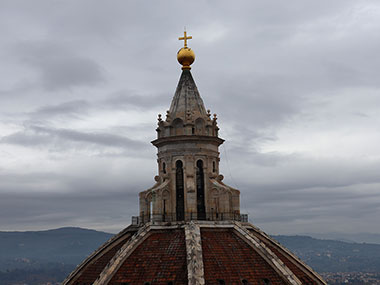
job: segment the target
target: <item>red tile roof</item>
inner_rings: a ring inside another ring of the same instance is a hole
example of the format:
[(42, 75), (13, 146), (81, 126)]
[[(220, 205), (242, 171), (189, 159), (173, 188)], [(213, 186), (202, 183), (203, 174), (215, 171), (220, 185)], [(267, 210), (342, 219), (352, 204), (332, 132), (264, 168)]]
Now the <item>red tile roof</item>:
[(243, 279), (247, 280), (251, 284), (265, 284), (263, 279), (269, 279), (272, 284), (286, 284), (276, 271), (250, 246), (243, 240), (234, 233), (232, 229), (201, 229), (204, 270), (206, 284), (220, 284), (217, 280), (224, 280), (225, 284), (242, 284)]
[[(204, 280), (206, 284), (326, 284), (314, 271), (304, 264), (295, 256), (260, 230), (251, 225), (232, 222), (230, 223), (202, 222), (196, 225), (201, 238), (197, 242), (189, 233), (190, 226), (186, 223), (170, 224), (154, 224), (141, 227), (138, 233), (131, 237), (137, 231), (123, 232), (113, 238), (87, 259), (65, 280), (64, 285), (89, 285), (95, 282), (100, 284), (141, 285), (147, 282), (152, 285), (160, 284), (165, 285), (172, 284), (189, 284), (188, 278), (193, 279), (196, 274), (197, 280)], [(188, 268), (188, 257), (191, 262)], [(242, 283), (245, 279), (249, 283)], [(96, 281), (99, 276), (103, 277)]]
[(179, 230), (170, 230), (154, 232), (141, 244), (137, 248), (126, 260), (111, 280), (110, 284), (120, 284), (123, 282), (131, 284), (144, 284), (144, 282), (151, 282), (151, 284), (160, 284), (167, 285), (170, 280), (177, 284), (187, 284), (187, 274), (186, 251), (184, 231), (181, 229)]

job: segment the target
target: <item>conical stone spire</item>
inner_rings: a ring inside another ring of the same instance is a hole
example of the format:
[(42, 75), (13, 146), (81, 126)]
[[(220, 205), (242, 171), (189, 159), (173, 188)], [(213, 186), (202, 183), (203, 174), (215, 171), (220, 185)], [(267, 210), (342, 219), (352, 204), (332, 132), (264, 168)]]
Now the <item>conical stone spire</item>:
[(211, 118), (210, 110), (206, 110), (202, 99), (198, 91), (197, 87), (189, 69), (184, 69), (179, 80), (170, 108), (167, 112), (165, 121), (159, 113), (158, 117), (158, 122), (157, 135), (158, 139), (169, 137), (187, 135), (197, 135), (218, 137), (218, 130), (216, 113), (212, 119)]
[(186, 69), (182, 71), (182, 72), (177, 88), (170, 107), (169, 113), (172, 118), (180, 118), (184, 120), (186, 119), (186, 114), (190, 114), (194, 117), (201, 117), (204, 119), (208, 119), (207, 114), (202, 98), (201, 98), (196, 85), (192, 76), (190, 70)]

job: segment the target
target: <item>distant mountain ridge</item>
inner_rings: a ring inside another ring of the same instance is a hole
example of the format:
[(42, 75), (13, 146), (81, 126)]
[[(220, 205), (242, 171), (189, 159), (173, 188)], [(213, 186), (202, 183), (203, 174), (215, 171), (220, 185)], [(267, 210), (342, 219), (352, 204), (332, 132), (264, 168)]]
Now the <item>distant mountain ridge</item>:
[(301, 259), (315, 270), (318, 272), (369, 272), (380, 273), (380, 244), (356, 243), (350, 243), (341, 241), (316, 239), (308, 236), (274, 236), (274, 238), (297, 255)]
[(314, 234), (308, 233), (303, 234), (301, 235), (307, 236), (311, 236), (318, 239), (323, 239), (336, 240), (353, 243), (353, 242), (358, 243), (371, 243), (380, 244), (380, 234), (370, 233), (342, 233), (332, 232), (330, 233), (312, 233)]
[(84, 258), (112, 236), (113, 234), (86, 229), (71, 227), (62, 228), (42, 231), (10, 232), (0, 232), (0, 271), (8, 268), (4, 268), (4, 262), (9, 260), (20, 259), (31, 260), (41, 262), (58, 262), (68, 264), (79, 264)]
[[(87, 229), (71, 227), (41, 231), (13, 232), (0, 232), (0, 285), (21, 284), (43, 284), (47, 282), (60, 282), (82, 261), (102, 244), (114, 235), (113, 234)], [(380, 244), (350, 243), (340, 241), (315, 239), (308, 236), (287, 236), (279, 235), (273, 237), (282, 244), (293, 252), (318, 272), (380, 272)]]

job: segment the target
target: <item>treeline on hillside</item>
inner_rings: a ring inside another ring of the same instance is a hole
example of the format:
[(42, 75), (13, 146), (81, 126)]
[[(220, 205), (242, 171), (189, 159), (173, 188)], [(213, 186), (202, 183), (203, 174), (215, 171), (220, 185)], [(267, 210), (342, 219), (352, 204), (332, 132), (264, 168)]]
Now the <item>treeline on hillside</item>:
[(29, 284), (27, 285), (48, 284), (60, 284), (65, 278), (75, 267), (75, 265), (69, 265), (57, 264), (49, 263), (51, 264), (46, 264), (46, 268), (34, 269), (19, 269), (7, 270), (4, 272), (0, 272), (0, 285)]
[(331, 240), (325, 240), (317, 239), (306, 236), (274, 236), (274, 238), (294, 253), (301, 259), (315, 270), (318, 272), (367, 272), (380, 273), (380, 244), (353, 243)]

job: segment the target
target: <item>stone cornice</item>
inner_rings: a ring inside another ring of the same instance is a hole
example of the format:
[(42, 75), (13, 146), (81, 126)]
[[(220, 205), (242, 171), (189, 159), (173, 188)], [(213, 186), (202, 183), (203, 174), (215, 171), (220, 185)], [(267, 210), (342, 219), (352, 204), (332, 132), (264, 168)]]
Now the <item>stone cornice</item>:
[(178, 136), (174, 136), (164, 137), (151, 141), (152, 144), (157, 147), (160, 147), (167, 144), (179, 143), (190, 142), (209, 143), (214, 144), (218, 146), (222, 144), (224, 140), (218, 137), (211, 136), (191, 135), (182, 135)]

